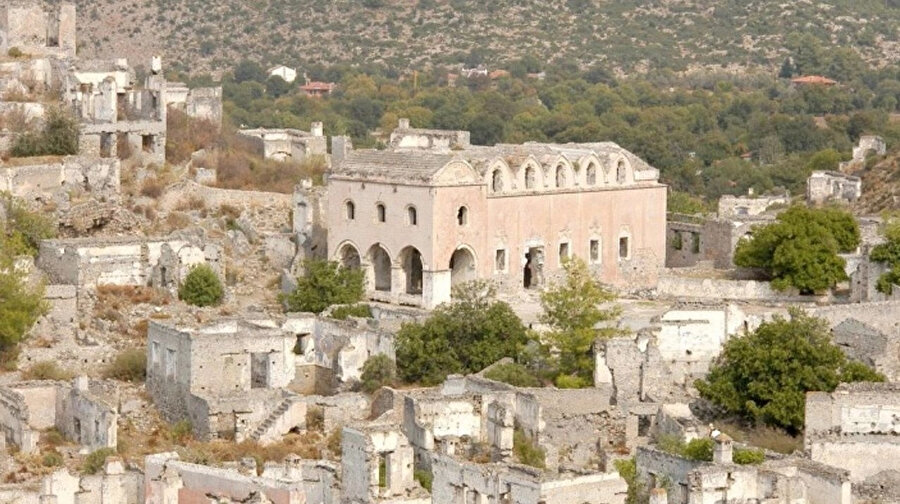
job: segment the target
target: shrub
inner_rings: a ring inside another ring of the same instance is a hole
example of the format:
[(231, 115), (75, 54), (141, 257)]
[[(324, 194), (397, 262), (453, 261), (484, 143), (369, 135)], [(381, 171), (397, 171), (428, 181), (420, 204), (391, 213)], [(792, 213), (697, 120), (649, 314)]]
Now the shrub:
[(363, 366), (361, 376), (361, 386), (362, 390), (368, 393), (372, 393), (384, 386), (392, 383), (396, 378), (396, 365), (393, 359), (383, 353), (369, 357)]
[(24, 56), (24, 53), (17, 47), (11, 47), (8, 51), (8, 56), (12, 58), (19, 58)]
[(28, 157), (52, 155), (73, 155), (78, 154), (79, 126), (75, 118), (58, 108), (52, 108), (47, 113), (43, 129), (39, 132), (26, 133), (16, 138), (10, 151), (12, 157)]
[(60, 367), (55, 361), (41, 361), (34, 364), (23, 373), (23, 378), (27, 380), (43, 380), (66, 381), (73, 378), (73, 373)]
[(320, 313), (330, 306), (337, 304), (352, 304), (361, 300), (364, 293), (365, 276), (362, 270), (343, 267), (335, 261), (311, 260), (305, 260), (304, 265), (305, 274), (298, 278), (298, 286), (294, 291), (280, 297), (289, 312), (305, 312)]
[(22, 201), (6, 193), (0, 193), (0, 214), (6, 215), (5, 222), (0, 219), (0, 255), (9, 258), (20, 255), (37, 256), (39, 242), (56, 236), (57, 230), (56, 221), (44, 213), (30, 211)]
[(666, 435), (660, 435), (657, 440), (657, 446), (660, 450), (692, 460), (699, 461), (713, 461), (713, 440), (710, 438), (698, 438), (686, 443), (680, 438), (676, 436)]
[(636, 460), (633, 456), (632, 458), (615, 460), (613, 462), (614, 467), (619, 474), (626, 482), (628, 486), (628, 491), (626, 504), (636, 504), (648, 501), (647, 489), (639, 477), (636, 464)]
[(371, 308), (367, 305), (363, 304), (358, 304), (356, 305), (345, 305), (335, 308), (331, 313), (330, 317), (339, 320), (345, 320), (350, 317), (371, 318), (372, 314)]
[(156, 177), (147, 177), (143, 182), (141, 188), (141, 195), (144, 196), (155, 199), (161, 196), (165, 187), (163, 182)]
[(558, 375), (554, 381), (557, 388), (564, 389), (577, 389), (591, 387), (592, 382), (580, 376), (566, 375)]
[(514, 433), (514, 444), (513, 451), (520, 463), (541, 469), (546, 468), (545, 459), (545, 451), (534, 443), (521, 429), (516, 429)]
[(695, 381), (695, 385), (702, 397), (712, 402), (731, 414), (736, 414), (750, 421), (783, 428), (794, 434), (803, 431), (805, 396), (808, 391), (833, 391), (839, 383), (862, 381), (884, 381), (884, 377), (859, 362), (849, 361), (841, 349), (832, 343), (827, 323), (792, 308), (790, 320), (777, 316), (772, 321), (761, 324), (757, 330), (743, 337), (729, 339), (704, 380)]
[(217, 305), (222, 301), (224, 294), (224, 290), (221, 282), (218, 276), (208, 264), (202, 264), (192, 268), (179, 289), (179, 298), (189, 304), (196, 306), (203, 307)]
[(146, 378), (146, 350), (143, 348), (136, 348), (123, 351), (117, 355), (114, 359), (107, 367), (104, 374), (106, 378), (115, 379), (122, 381), (141, 382)]
[(518, 387), (541, 387), (542, 383), (540, 379), (531, 372), (528, 368), (521, 364), (515, 363), (508, 363), (495, 366), (486, 372), (484, 376), (489, 379), (506, 383)]
[(42, 459), (42, 465), (45, 467), (57, 467), (63, 465), (63, 457), (59, 452), (55, 450), (49, 451), (44, 453)]
[(759, 449), (755, 449), (735, 448), (733, 452), (733, 462), (742, 465), (759, 464), (765, 461), (765, 454), (763, 450)]
[(172, 443), (184, 444), (193, 436), (193, 430), (191, 422), (188, 420), (180, 420), (171, 426), (169, 430), (169, 438)]
[(18, 343), (24, 339), (31, 328), (48, 309), (48, 303), (43, 299), (44, 290), (42, 285), (30, 286), (26, 283), (23, 274), (12, 269), (6, 261), (0, 260), (0, 316), (0, 353), (4, 362), (15, 362), (14, 357), (18, 355), (16, 350)]
[(414, 479), (427, 491), (431, 492), (433, 484), (433, 473), (429, 471), (423, 470), (414, 470)]
[(107, 458), (116, 454), (115, 450), (108, 448), (102, 448), (97, 450), (96, 450), (85, 457), (84, 461), (81, 468), (83, 473), (88, 474), (95, 474), (103, 468)]

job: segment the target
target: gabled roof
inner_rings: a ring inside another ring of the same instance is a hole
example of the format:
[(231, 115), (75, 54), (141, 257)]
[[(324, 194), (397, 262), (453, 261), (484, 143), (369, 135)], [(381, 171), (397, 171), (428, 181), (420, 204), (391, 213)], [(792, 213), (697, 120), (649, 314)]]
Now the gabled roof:
[(808, 76), (799, 77), (791, 79), (791, 83), (795, 84), (824, 85), (834, 85), (838, 82), (823, 76), (812, 75)]
[(468, 166), (463, 160), (453, 154), (440, 154), (428, 152), (408, 151), (357, 150), (349, 153), (333, 170), (331, 176), (335, 178), (347, 178), (413, 184), (425, 184), (434, 183), (437, 175), (446, 167), (454, 163), (463, 166)]

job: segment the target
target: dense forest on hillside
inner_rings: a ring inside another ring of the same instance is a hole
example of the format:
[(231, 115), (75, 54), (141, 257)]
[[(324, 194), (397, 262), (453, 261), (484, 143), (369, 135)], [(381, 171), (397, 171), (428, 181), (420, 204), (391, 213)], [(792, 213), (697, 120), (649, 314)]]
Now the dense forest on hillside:
[(876, 68), (900, 61), (900, 0), (841, 0), (789, 2), (730, 0), (267, 0), (249, 2), (238, 0), (78, 0), (80, 53), (84, 56), (110, 58), (126, 56), (137, 63), (157, 54), (184, 72), (215, 72), (229, 68), (244, 57), (267, 65), (284, 64), (300, 68), (338, 63), (379, 64), (394, 74), (441, 65), (486, 63), (494, 68), (522, 57), (583, 69), (598, 65), (620, 75), (664, 70), (678, 72), (699, 68), (766, 68), (779, 64), (791, 47), (804, 33), (830, 50), (854, 52)]
[[(233, 126), (308, 128), (311, 121), (323, 121), (328, 134), (349, 134), (357, 147), (377, 147), (403, 116), (415, 127), (470, 130), (474, 144), (514, 143), (528, 141), (576, 142), (615, 141), (662, 170), (662, 179), (678, 191), (702, 196), (711, 203), (723, 194), (744, 194), (751, 188), (758, 193), (781, 187), (799, 195), (811, 170), (836, 169), (839, 162), (849, 157), (853, 145), (862, 134), (881, 134), (894, 147), (900, 142), (900, 68), (873, 69), (851, 53), (833, 52), (811, 39), (792, 53), (778, 76), (762, 73), (735, 75), (723, 72), (693, 72), (688, 78), (662, 73), (640, 78), (618, 78), (597, 68), (583, 72), (549, 67), (527, 58), (510, 63), (510, 76), (492, 80), (487, 77), (460, 78), (454, 87), (448, 86), (445, 71), (424, 72), (415, 79), (397, 79), (378, 66), (335, 65), (324, 69), (315, 77), (340, 83), (335, 95), (324, 99), (309, 98), (279, 78), (269, 78), (260, 64), (246, 59), (224, 76), (225, 114)], [(796, 86), (788, 79), (802, 67), (804, 73), (821, 73), (838, 66), (844, 68), (844, 80), (835, 86)], [(194, 86), (212, 84), (211, 77), (172, 74), (172, 78), (188, 78)], [(528, 71), (547, 70), (545, 81), (526, 76)]]

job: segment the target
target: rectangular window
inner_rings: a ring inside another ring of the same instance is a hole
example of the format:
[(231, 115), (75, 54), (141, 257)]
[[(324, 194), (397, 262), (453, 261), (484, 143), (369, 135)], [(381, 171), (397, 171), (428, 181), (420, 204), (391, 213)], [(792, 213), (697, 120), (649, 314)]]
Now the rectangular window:
[(497, 249), (495, 256), (495, 272), (506, 272), (507, 270), (506, 249)]
[(559, 260), (561, 264), (570, 257), (569, 243), (559, 243)]
[(696, 254), (700, 252), (701, 244), (701, 238), (699, 233), (692, 233), (692, 252)]
[(630, 257), (629, 250), (629, 237), (620, 237), (619, 242), (619, 257), (622, 259), (627, 259)]
[(589, 257), (591, 263), (600, 263), (600, 239), (592, 239), (589, 243)]
[(166, 368), (166, 377), (174, 380), (176, 376), (176, 353), (174, 349), (167, 348), (166, 351), (165, 370)]
[(160, 359), (159, 350), (159, 342), (152, 342), (150, 350), (151, 356), (151, 363), (153, 367), (157, 367), (159, 364), (159, 357)]

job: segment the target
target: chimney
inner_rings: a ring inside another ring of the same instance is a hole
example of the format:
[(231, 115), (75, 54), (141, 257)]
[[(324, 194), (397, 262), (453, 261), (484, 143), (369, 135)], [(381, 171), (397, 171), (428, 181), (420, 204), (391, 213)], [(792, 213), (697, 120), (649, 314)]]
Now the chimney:
[(726, 434), (722, 433), (714, 438), (715, 443), (713, 457), (713, 462), (717, 464), (733, 464), (733, 440)]
[(665, 489), (661, 488), (655, 488), (650, 491), (649, 504), (667, 504), (667, 493)]
[(323, 122), (312, 122), (310, 132), (314, 137), (319, 137), (323, 136)]
[(408, 118), (400, 118), (399, 121), (398, 129), (404, 130), (410, 128), (410, 122)]

